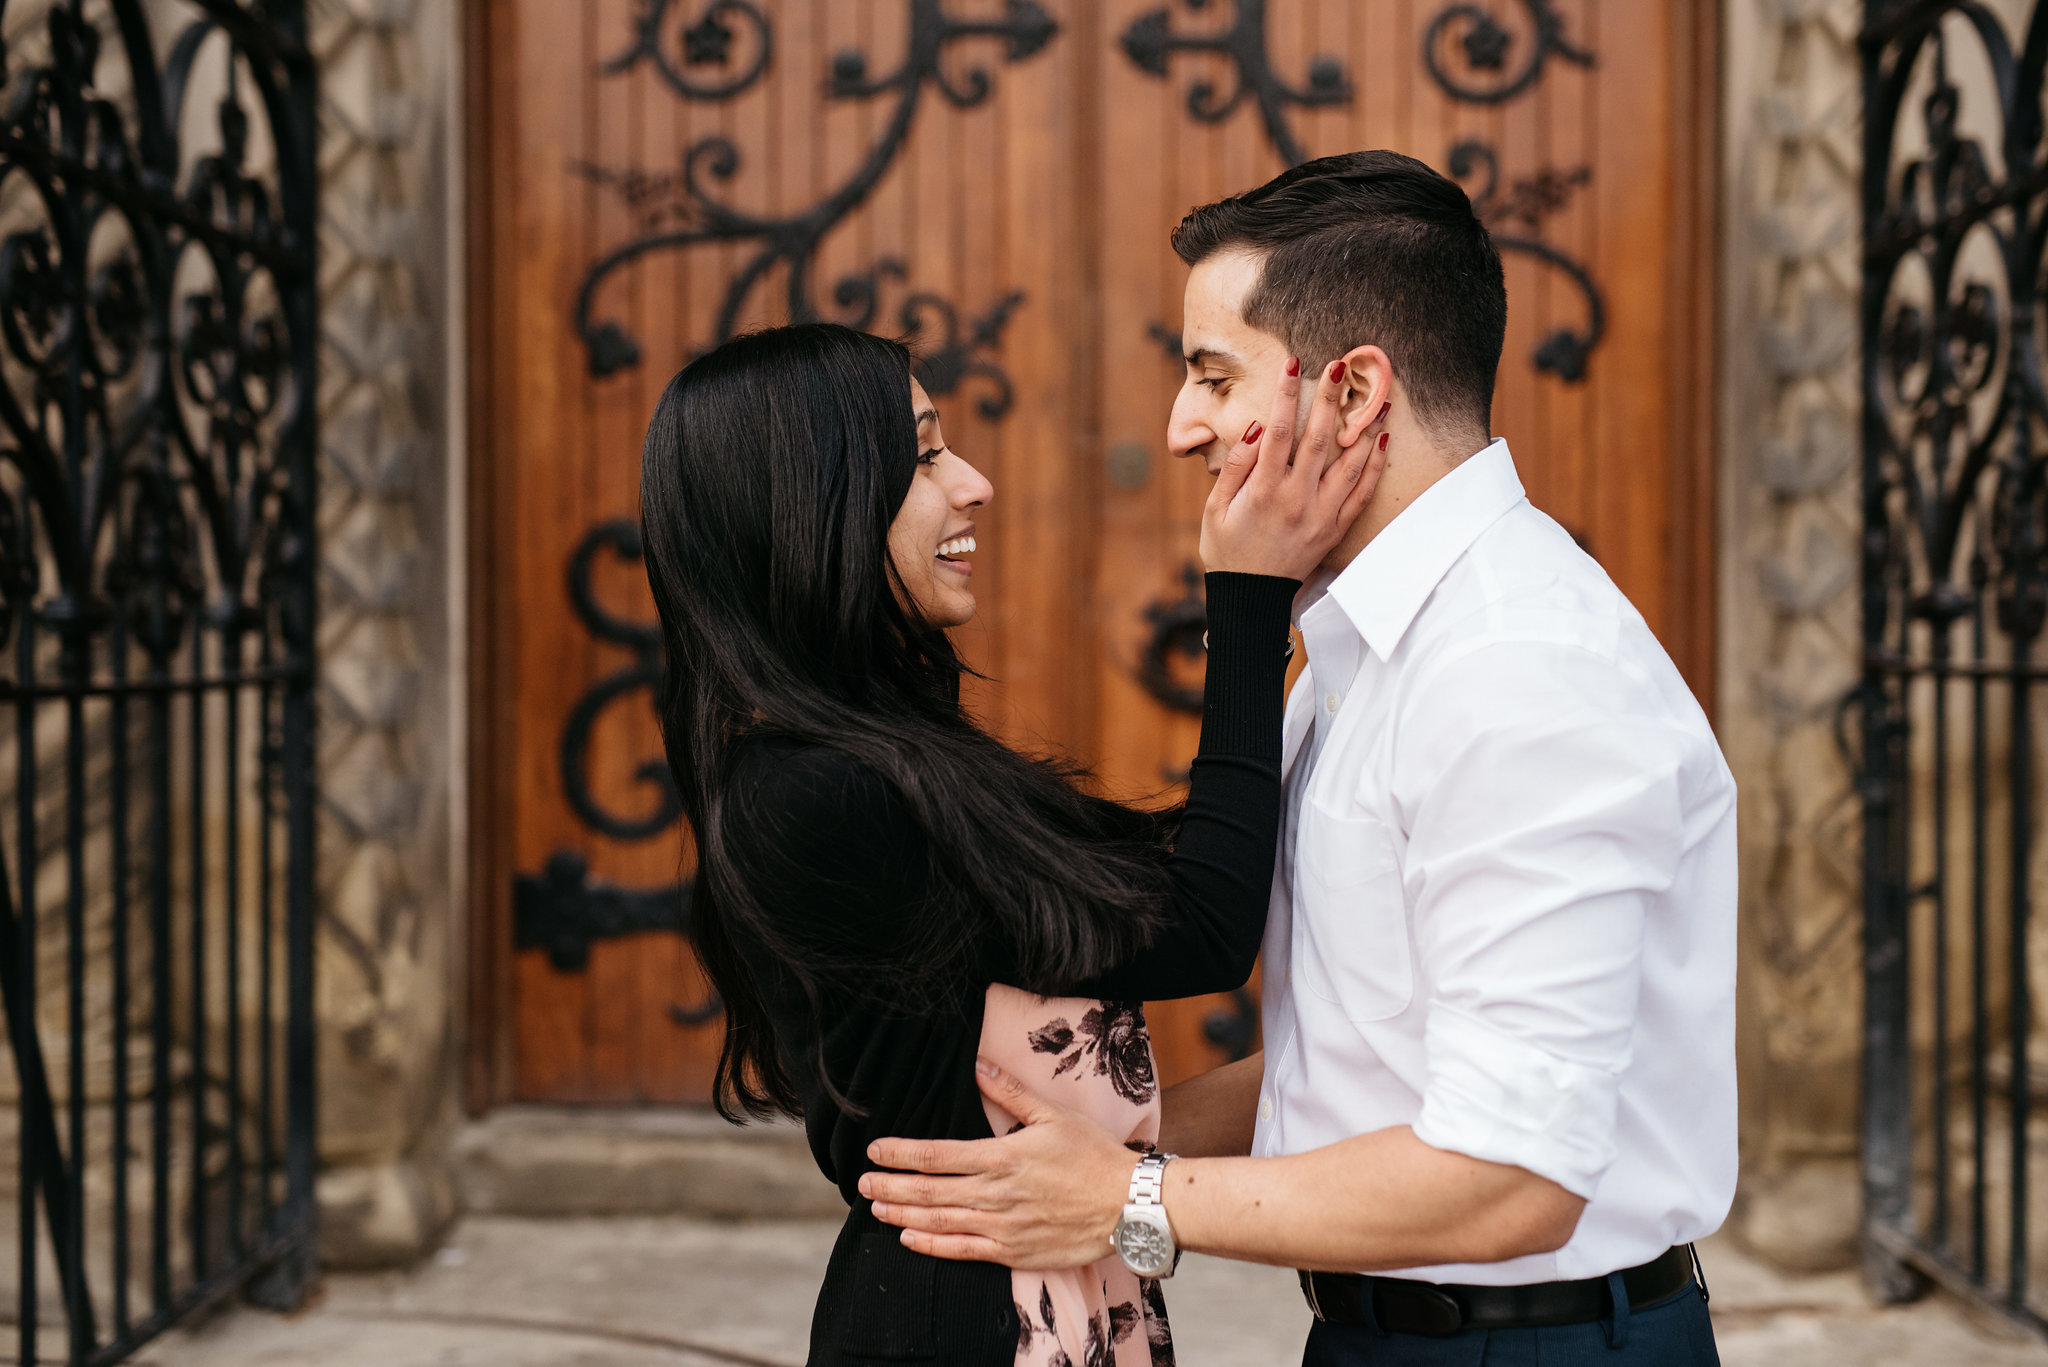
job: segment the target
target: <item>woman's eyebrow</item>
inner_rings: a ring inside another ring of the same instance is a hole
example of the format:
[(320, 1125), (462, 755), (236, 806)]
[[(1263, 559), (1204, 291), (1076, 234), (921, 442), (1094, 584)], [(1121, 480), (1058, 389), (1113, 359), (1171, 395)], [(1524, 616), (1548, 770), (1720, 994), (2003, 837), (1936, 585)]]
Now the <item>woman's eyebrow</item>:
[(926, 408), (918, 412), (915, 416), (916, 425), (921, 427), (927, 422), (935, 422), (939, 420), (939, 415), (935, 408)]

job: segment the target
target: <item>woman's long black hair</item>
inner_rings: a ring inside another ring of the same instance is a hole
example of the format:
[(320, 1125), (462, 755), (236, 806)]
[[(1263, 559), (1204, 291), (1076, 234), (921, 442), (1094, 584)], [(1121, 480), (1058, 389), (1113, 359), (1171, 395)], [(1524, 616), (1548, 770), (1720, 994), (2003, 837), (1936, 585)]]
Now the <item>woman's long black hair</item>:
[(833, 324), (803, 324), (744, 335), (694, 361), (668, 384), (651, 419), (643, 454), (642, 517), (645, 561), (662, 628), (666, 664), (656, 699), (667, 756), (699, 854), (692, 937), (727, 1015), (713, 1098), (727, 1119), (801, 1108), (788, 1060), (812, 1054), (816, 1041), (775, 1041), (761, 992), (737, 946), (750, 939), (786, 966), (818, 1015), (827, 989), (853, 968), (776, 933), (740, 871), (759, 867), (760, 824), (742, 811), (731, 784), (737, 744), (750, 735), (772, 734), (839, 749), (898, 790), (925, 834), (931, 898), (912, 915), (912, 957), (870, 988), (907, 1002), (966, 990), (974, 946), (992, 925), (1010, 940), (1027, 989), (1053, 993), (1115, 965), (1149, 940), (1168, 892), (1156, 825), (1075, 786), (1076, 770), (1016, 754), (978, 728), (960, 707), (961, 662), (947, 637), (903, 607), (887, 534), (916, 472), (918, 436), (910, 398), (910, 354), (899, 344)]

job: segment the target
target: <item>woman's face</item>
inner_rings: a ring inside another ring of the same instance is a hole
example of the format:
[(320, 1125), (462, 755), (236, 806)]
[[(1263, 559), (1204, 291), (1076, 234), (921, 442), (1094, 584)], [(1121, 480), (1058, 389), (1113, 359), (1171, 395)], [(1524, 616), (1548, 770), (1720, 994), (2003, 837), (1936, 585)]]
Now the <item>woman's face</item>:
[(917, 417), (918, 464), (912, 484), (890, 528), (889, 545), (891, 556), (909, 602), (904, 604), (932, 628), (946, 629), (967, 623), (977, 607), (970, 585), (975, 537), (974, 511), (993, 499), (992, 486), (978, 471), (946, 447), (937, 412), (922, 386), (913, 378), (910, 385), (910, 398)]

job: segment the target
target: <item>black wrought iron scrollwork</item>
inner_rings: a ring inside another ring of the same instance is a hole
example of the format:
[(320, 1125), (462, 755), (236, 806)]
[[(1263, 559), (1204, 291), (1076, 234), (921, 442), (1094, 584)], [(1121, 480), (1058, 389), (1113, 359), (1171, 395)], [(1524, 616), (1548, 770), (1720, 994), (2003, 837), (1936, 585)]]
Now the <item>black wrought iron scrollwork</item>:
[[(1285, 115), (1288, 107), (1325, 107), (1348, 103), (1353, 94), (1350, 80), (1339, 59), (1322, 54), (1311, 61), (1305, 86), (1290, 86), (1273, 70), (1267, 45), (1266, 0), (1236, 0), (1236, 13), (1230, 27), (1213, 33), (1185, 34), (1174, 30), (1170, 9), (1164, 7), (1144, 13), (1124, 31), (1120, 43), (1128, 58), (1141, 69), (1158, 78), (1166, 78), (1172, 56), (1186, 51), (1225, 55), (1233, 63), (1235, 83), (1226, 95), (1205, 79), (1189, 87), (1186, 106), (1191, 117), (1211, 124), (1228, 118), (1248, 95), (1255, 103), (1267, 136), (1283, 160), (1291, 167), (1307, 159)], [(1208, 0), (1180, 0), (1189, 10), (1206, 9)]]
[[(1339, 105), (1351, 100), (1351, 82), (1335, 58), (1319, 57), (1312, 63), (1308, 87), (1296, 90), (1274, 77), (1266, 52), (1266, 0), (1239, 0), (1230, 28), (1200, 36), (1175, 33), (1168, 9), (1146, 12), (1125, 31), (1121, 42), (1130, 61), (1154, 76), (1165, 77), (1171, 56), (1184, 51), (1221, 53), (1233, 59), (1237, 82), (1226, 99), (1206, 80), (1191, 86), (1187, 108), (1198, 121), (1215, 122), (1227, 117), (1249, 93), (1255, 98), (1270, 143), (1286, 165), (1297, 166), (1308, 159), (1286, 117), (1287, 106)], [(1502, 196), (1497, 151), (1482, 140), (1464, 140), (1452, 146), (1446, 163), (1449, 174), (1462, 182), (1480, 174), (1484, 183), (1473, 195), (1474, 208), (1493, 229), (1495, 245), (1504, 253), (1524, 255), (1564, 274), (1586, 303), (1585, 327), (1561, 327), (1548, 334), (1531, 355), (1534, 366), (1570, 384), (1584, 381), (1590, 357), (1606, 333), (1604, 300), (1588, 267), (1537, 235), (1542, 222), (1591, 179), (1589, 166), (1562, 172), (1550, 168), (1515, 181)], [(1521, 0), (1528, 11), (1534, 41), (1519, 70), (1495, 85), (1473, 86), (1452, 77), (1442, 64), (1439, 52), (1453, 37), (1474, 70), (1503, 70), (1516, 37), (1484, 8), (1468, 3), (1454, 5), (1436, 16), (1425, 30), (1423, 57), (1430, 74), (1447, 94), (1457, 100), (1498, 105), (1532, 89), (1552, 56), (1583, 66), (1594, 65), (1593, 53), (1570, 42), (1550, 0)], [(1180, 334), (1154, 320), (1145, 333), (1177, 362), (1181, 359)], [(1205, 9), (1209, 0), (1180, 0), (1191, 10)]]
[(983, 416), (994, 421), (1007, 414), (1014, 401), (1014, 388), (1006, 372), (988, 357), (1015, 309), (1025, 300), (1024, 292), (1014, 290), (962, 329), (955, 306), (935, 293), (916, 293), (905, 299), (900, 316), (907, 335), (920, 339), (913, 369), (929, 395), (950, 395), (969, 377), (981, 377), (991, 386), (976, 403)]
[[(573, 316), (594, 376), (608, 376), (640, 363), (640, 345), (620, 321), (597, 317), (597, 294), (606, 280), (626, 265), (654, 253), (686, 250), (714, 243), (751, 244), (755, 249), (731, 279), (712, 327), (711, 344), (731, 338), (750, 299), (777, 267), (786, 271), (784, 313), (793, 322), (828, 317), (816, 298), (812, 269), (821, 240), (864, 203), (899, 157), (928, 86), (956, 108), (977, 106), (991, 95), (995, 82), (985, 65), (955, 73), (942, 60), (949, 49), (970, 39), (998, 40), (1006, 63), (1023, 62), (1051, 42), (1059, 26), (1036, 0), (1008, 0), (999, 19), (962, 19), (950, 13), (942, 0), (907, 0), (909, 39), (903, 64), (883, 75), (872, 74), (866, 54), (850, 49), (834, 56), (826, 81), (827, 97), (845, 102), (894, 96), (895, 104), (862, 161), (831, 192), (798, 213), (775, 217), (743, 210), (714, 192), (712, 183), (729, 184), (739, 172), (742, 154), (730, 138), (708, 135), (688, 147), (676, 172), (657, 174), (572, 163), (570, 170), (618, 192), (647, 228), (643, 235), (605, 254), (587, 270), (577, 294)], [(749, 0), (716, 0), (668, 43), (676, 0), (642, 0), (633, 44), (603, 69), (614, 75), (648, 62), (680, 98), (726, 101), (751, 88), (769, 68), (774, 43), (772, 22)], [(945, 394), (970, 377), (988, 382), (978, 408), (991, 419), (1004, 415), (1014, 398), (1010, 380), (991, 355), (1022, 294), (1009, 294), (961, 329), (956, 306), (927, 292), (910, 295), (899, 315), (922, 355), (919, 378), (933, 394)], [(885, 257), (832, 283), (830, 318), (867, 329), (879, 312), (882, 281), (907, 274), (902, 261)], [(717, 81), (692, 77), (691, 66), (733, 66)], [(753, 53), (743, 64), (733, 58), (741, 45)]]
[[(2019, 345), (2021, 328), (2033, 329), (2044, 268), (2041, 236), (2022, 215), (2036, 169), (2011, 165), (1996, 179), (1982, 145), (1958, 129), (1960, 92), (1947, 72), (1947, 36), (1931, 24), (1924, 32), (1895, 39), (1901, 72), (1925, 49), (1931, 49), (1932, 78), (1919, 107), (1926, 148), (1894, 169), (1881, 210), (1870, 215), (1866, 251), (1874, 289), (1866, 319), (1869, 400), (1877, 417), (1869, 473), (1886, 504), (1870, 504), (1872, 545), (1894, 569), (1891, 587), (1902, 585), (1895, 569), (1910, 561), (1920, 578), (1897, 606), (1910, 616), (1949, 622), (1966, 612), (1975, 598), (1967, 582), (1973, 557), (1988, 556), (2002, 629), (2024, 641), (2039, 635), (2044, 617), (2035, 605), (2042, 539), (2043, 464), (2029, 444), (2029, 423), (2048, 419), (2048, 403), (2034, 347)], [(1878, 87), (1885, 134), (1895, 137), (1904, 95), (1899, 74)], [(1995, 67), (2040, 83), (2039, 61), (2022, 73), (2001, 40), (1985, 40)], [(2039, 128), (2040, 116), (2015, 92), (2016, 105), (2001, 112), (2009, 126)]]
[(607, 551), (637, 566), (643, 558), (639, 526), (631, 519), (612, 519), (590, 530), (572, 553), (567, 574), (568, 594), (576, 615), (593, 636), (634, 651), (633, 662), (595, 682), (574, 704), (564, 725), (560, 745), (560, 765), (564, 795), (581, 821), (610, 838), (628, 841), (646, 840), (666, 832), (681, 819), (682, 809), (666, 759), (656, 754), (634, 767), (634, 780), (653, 792), (653, 806), (638, 816), (610, 810), (590, 789), (589, 754), (593, 731), (598, 719), (612, 706), (640, 694), (650, 701), (660, 673), (661, 645), (658, 624), (620, 619), (599, 602), (591, 577), (598, 554)]
[[(1586, 68), (1595, 65), (1594, 53), (1569, 41), (1553, 0), (1519, 0), (1527, 14), (1532, 39), (1520, 64), (1512, 73), (1507, 72), (1517, 36), (1485, 7), (1470, 2), (1453, 4), (1435, 16), (1423, 32), (1422, 51), (1424, 66), (1435, 83), (1449, 96), (1465, 103), (1502, 104), (1530, 90), (1541, 78), (1547, 63), (1554, 57)], [(1443, 60), (1447, 47), (1461, 52), (1465, 68), (1489, 75), (1476, 81), (1453, 73)]]
[[(663, 46), (675, 0), (646, 0), (634, 19), (634, 43), (600, 68), (605, 75), (615, 75), (646, 61), (675, 93), (686, 99), (715, 100), (733, 97), (754, 85), (770, 67), (773, 51), (773, 29), (765, 15), (751, 0), (713, 0), (694, 23), (676, 28), (675, 47), (683, 60), (679, 66)], [(751, 35), (751, 60), (735, 66), (732, 60), (737, 37), (734, 20)], [(690, 75), (692, 68), (729, 67), (728, 73), (716, 79), (700, 82)]]
[[(142, 516), (155, 539), (204, 535), (217, 582), (211, 615), (247, 626), (257, 622), (261, 554), (297, 492), (276, 437), (302, 434), (311, 424), (311, 377), (293, 348), (306, 342), (289, 293), (310, 260), (310, 231), (276, 200), (270, 180), (248, 165), (248, 119), (238, 90), (245, 71), (272, 119), (272, 136), (311, 136), (282, 123), (283, 70), (242, 53), (213, 112), (220, 147), (183, 169), (173, 162), (176, 132), (165, 111), (179, 109), (191, 69), (209, 42), (229, 43), (222, 19), (199, 18), (180, 33), (163, 68), (157, 67), (146, 26), (116, 6), (125, 55), (138, 73), (139, 123), (132, 137), (125, 112), (92, 90), (102, 36), (73, 4), (48, 12), (49, 64), (14, 73), (0, 143), (9, 198), (22, 212), (0, 248), (0, 341), (21, 382), (0, 386), (0, 457), (16, 469), (28, 508), (11, 513), (17, 529), (33, 524), (46, 539), (56, 579), (54, 610), (80, 625), (106, 625), (109, 571), (140, 562), (98, 554), (109, 521), (133, 528)], [(34, 583), (12, 577), (7, 619), (17, 621)], [(237, 25), (232, 42), (254, 41), (268, 30)], [(176, 553), (181, 566), (197, 564), (197, 549)]]
[[(51, 1257), (16, 1266), (11, 1328), (19, 1361), (117, 1362), (192, 1309), (242, 1290), (282, 1309), (299, 1302), (312, 1277), (314, 1236), (314, 759), (318, 158), (317, 83), (302, 0), (203, 0), (186, 8), (131, 0), (54, 0), (7, 16), (13, 45), (0, 45), (0, 687), (11, 842), (0, 857), (0, 991), (17, 1078), (16, 1212), (32, 1249), (47, 1229)], [(53, 1099), (42, 1037), (66, 1039), (64, 1095)], [(51, 1302), (63, 1306), (68, 1343), (37, 1346)], [(192, 1175), (184, 1214), (171, 1216), (175, 1151)], [(113, 1054), (103, 1081), (88, 1082), (85, 1058), (104, 1044)], [(135, 1239), (153, 1224), (154, 1271)], [(107, 994), (90, 1021), (83, 1005), (92, 992)]]
[(1865, 1272), (1880, 1297), (1903, 1299), (1929, 1274), (2043, 1335), (2048, 1313), (2040, 1298), (2028, 1117), (2040, 1113), (2039, 956), (2001, 947), (2039, 943), (2041, 818), (2039, 718), (2048, 671), (2041, 659), (2048, 607), (2048, 390), (2041, 349), (2048, 326), (2048, 146), (2043, 140), (2044, 72), (2048, 72), (2048, 7), (1870, 0), (1864, 8), (1861, 353), (1863, 669), (1841, 733), (1855, 754), (1862, 819), (1863, 1042), (1861, 1144)]
[[(694, 884), (690, 881), (654, 888), (627, 887), (591, 879), (586, 858), (574, 850), (559, 850), (550, 856), (541, 874), (515, 874), (513, 904), (515, 948), (543, 950), (556, 971), (567, 973), (586, 970), (593, 942), (653, 931), (689, 937)], [(680, 1025), (705, 1025), (722, 1014), (723, 1005), (714, 991), (695, 1005), (670, 1004), (669, 1019)]]
[(1259, 1002), (1250, 988), (1239, 988), (1230, 992), (1230, 1005), (1212, 1010), (1203, 1018), (1202, 1029), (1205, 1040), (1233, 1062), (1249, 1057), (1257, 1040), (1259, 1025)]
[(1175, 677), (1174, 657), (1197, 663), (1205, 656), (1206, 606), (1200, 569), (1190, 560), (1181, 570), (1183, 595), (1174, 601), (1155, 601), (1147, 605), (1143, 613), (1151, 629), (1141, 651), (1137, 678), (1148, 694), (1172, 710), (1199, 715), (1203, 709), (1203, 687), (1199, 682), (1190, 684)]
[[(1547, 168), (1534, 177), (1517, 180), (1505, 196), (1501, 195), (1498, 156), (1492, 145), (1468, 139), (1452, 146), (1447, 159), (1447, 174), (1463, 183), (1478, 174), (1483, 181), (1475, 191), (1468, 186), (1475, 212), (1490, 225), (1495, 246), (1503, 253), (1527, 255), (1562, 272), (1583, 298), (1586, 310), (1585, 328), (1558, 327), (1539, 343), (1532, 357), (1536, 369), (1554, 374), (1569, 384), (1585, 380), (1589, 357), (1602, 339), (1606, 330), (1605, 307), (1600, 289), (1587, 267), (1534, 234), (1544, 219), (1565, 205), (1573, 191), (1589, 182), (1591, 169), (1583, 166), (1563, 173)], [(1522, 224), (1523, 232), (1503, 231), (1508, 224)]]
[[(581, 822), (612, 840), (644, 841), (671, 832), (683, 819), (682, 807), (665, 757), (657, 754), (640, 761), (631, 772), (635, 782), (652, 793), (652, 805), (638, 814), (617, 812), (594, 794), (589, 772), (593, 735), (600, 718), (627, 699), (649, 700), (660, 674), (662, 650), (658, 624), (623, 617), (601, 603), (594, 581), (598, 558), (606, 553), (637, 566), (643, 555), (639, 526), (624, 517), (603, 522), (585, 535), (569, 557), (566, 590), (578, 620), (596, 638), (631, 650), (633, 661), (594, 683), (573, 705), (563, 727), (559, 752), (560, 777), (566, 800)], [(515, 947), (545, 950), (553, 967), (560, 972), (583, 972), (594, 942), (645, 932), (690, 933), (689, 911), (694, 889), (692, 879), (657, 887), (629, 887), (591, 879), (584, 855), (564, 848), (551, 855), (542, 873), (513, 875)], [(679, 1025), (705, 1025), (723, 1012), (715, 993), (695, 1006), (670, 1005), (669, 1018)]]

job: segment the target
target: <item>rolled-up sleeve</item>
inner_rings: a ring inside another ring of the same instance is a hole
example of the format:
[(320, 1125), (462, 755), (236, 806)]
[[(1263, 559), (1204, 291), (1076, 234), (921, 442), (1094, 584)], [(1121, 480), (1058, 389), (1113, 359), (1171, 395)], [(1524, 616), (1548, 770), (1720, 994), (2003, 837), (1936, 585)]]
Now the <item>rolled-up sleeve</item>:
[[(1409, 835), (1403, 866), (1426, 1001), (1424, 1097), (1414, 1133), (1431, 1146), (1526, 1169), (1589, 1199), (1614, 1158), (1619, 1083), (1630, 1061), (1640, 983), (1646, 910), (1671, 883), (1682, 855), (1681, 738), (1659, 714), (1656, 698), (1595, 651), (1548, 643), (1491, 644), (1443, 667), (1399, 720), (1395, 791)], [(1402, 772), (1417, 775), (1414, 792), (1403, 791)]]

